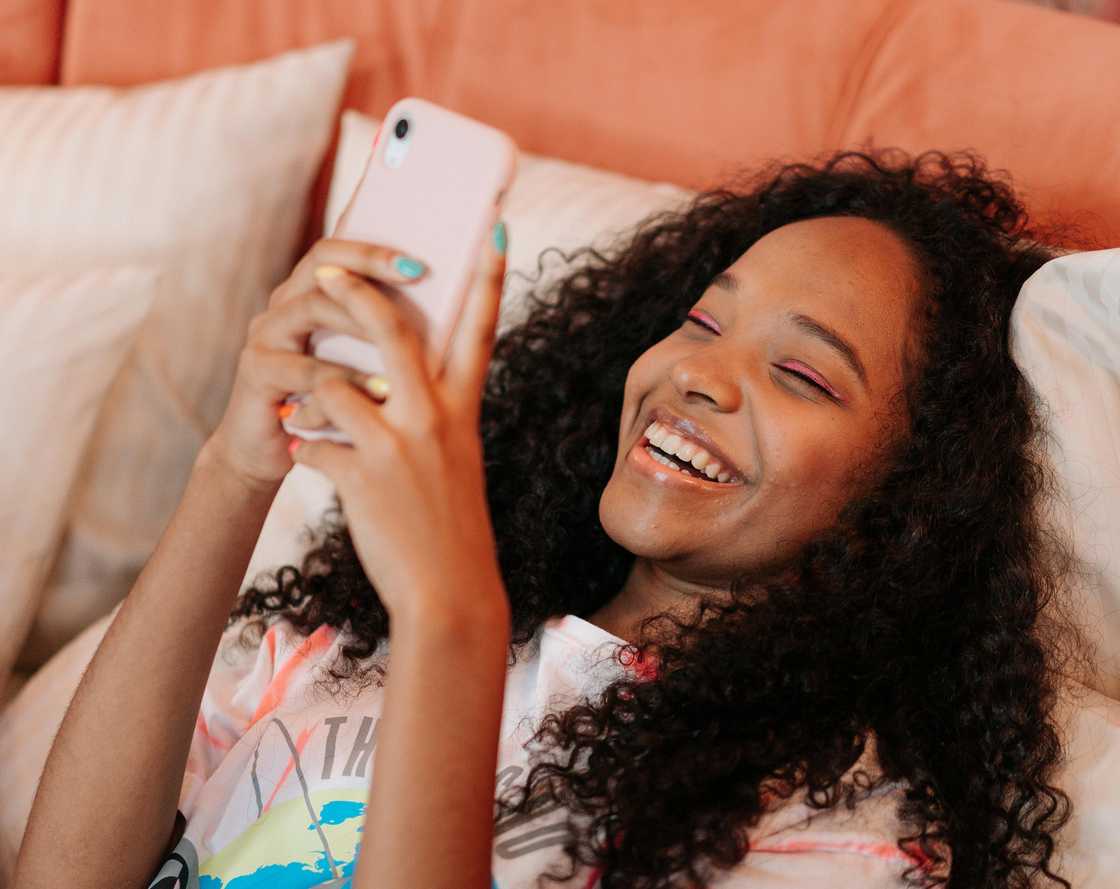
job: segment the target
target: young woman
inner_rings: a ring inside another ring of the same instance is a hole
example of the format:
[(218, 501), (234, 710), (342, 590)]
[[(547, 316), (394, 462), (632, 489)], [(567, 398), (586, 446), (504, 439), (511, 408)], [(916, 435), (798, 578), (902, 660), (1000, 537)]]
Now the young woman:
[[(1065, 645), (1048, 615), (1069, 556), (1036, 517), (1048, 485), (1031, 391), (1008, 353), (1009, 315), (1022, 283), (1048, 259), (1011, 188), (971, 154), (840, 153), (817, 165), (770, 167), (744, 186), (702, 194), (683, 211), (650, 218), (611, 256), (584, 250), (565, 279), (532, 298), (529, 318), (494, 341), (505, 229), (496, 229), (445, 370), (437, 373), (380, 281), (408, 288), (393, 248), (324, 239), (308, 253), (251, 324), (228, 412), (201, 452), (181, 505), (86, 672), (49, 756), (18, 862), (18, 887), (351, 887), (357, 889), (584, 887), (1021, 887), (1058, 882), (1050, 861), (1070, 800), (1051, 782), (1061, 751), (1053, 712)], [(338, 496), (302, 566), (280, 566), (233, 600), (266, 513), (294, 459), (327, 474)], [(351, 332), (381, 346), (388, 369), (374, 382), (301, 353), (315, 327)], [(276, 408), (291, 391), (312, 393), (292, 422), (309, 427), (328, 421), (348, 432), (355, 446), (310, 441), (290, 454)]]

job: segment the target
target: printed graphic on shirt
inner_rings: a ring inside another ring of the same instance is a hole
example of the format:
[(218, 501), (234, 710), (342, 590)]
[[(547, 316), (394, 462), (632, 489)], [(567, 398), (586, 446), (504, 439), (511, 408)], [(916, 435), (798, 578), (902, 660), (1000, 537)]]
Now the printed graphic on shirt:
[[(338, 714), (295, 734), (279, 717), (270, 717), (254, 748), (249, 772), (254, 802), (246, 828), (220, 850), (200, 862), (196, 845), (185, 835), (148, 889), (349, 889), (360, 850), (369, 786), (311, 788), (316, 783), (338, 777), (365, 778), (375, 747), (378, 720), (368, 716), (355, 717)], [(556, 805), (538, 808), (529, 816), (512, 816), (496, 824), (494, 854), (498, 860), (517, 859), (551, 846), (562, 846), (565, 840), (564, 823), (541, 826), (539, 819), (557, 809)], [(322, 763), (305, 763), (303, 751), (310, 736), (326, 727)], [(498, 771), (497, 790), (508, 787), (524, 773), (522, 766), (510, 765)], [(297, 782), (300, 795), (275, 803), (278, 792), (290, 782)], [(492, 889), (501, 889), (500, 883), (492, 878)]]
[(184, 838), (179, 843), (151, 883), (148, 889), (200, 889), (198, 878), (198, 860), (197, 853), (190, 841)]

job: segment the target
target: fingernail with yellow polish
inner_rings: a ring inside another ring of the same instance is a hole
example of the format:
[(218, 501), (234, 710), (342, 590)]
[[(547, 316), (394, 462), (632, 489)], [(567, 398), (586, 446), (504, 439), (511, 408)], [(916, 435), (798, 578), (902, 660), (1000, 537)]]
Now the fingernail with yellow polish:
[(346, 270), (340, 266), (334, 265), (323, 265), (316, 268), (314, 273), (316, 277), (321, 280), (328, 279), (335, 279), (345, 274)]
[(388, 380), (381, 376), (374, 374), (366, 377), (363, 382), (364, 388), (376, 398), (384, 400), (389, 395), (389, 384)]

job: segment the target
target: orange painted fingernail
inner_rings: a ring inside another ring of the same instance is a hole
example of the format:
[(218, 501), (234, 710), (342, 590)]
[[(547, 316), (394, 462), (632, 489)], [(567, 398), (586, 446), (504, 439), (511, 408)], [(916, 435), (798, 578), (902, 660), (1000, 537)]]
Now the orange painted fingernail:
[(277, 409), (277, 414), (281, 419), (285, 419), (292, 415), (298, 408), (298, 404), (292, 403), (288, 403), (281, 406)]

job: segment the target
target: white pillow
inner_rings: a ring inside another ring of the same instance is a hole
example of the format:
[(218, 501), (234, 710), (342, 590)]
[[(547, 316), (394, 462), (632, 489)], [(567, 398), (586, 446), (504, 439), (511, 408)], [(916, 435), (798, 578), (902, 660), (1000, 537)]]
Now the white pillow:
[(1014, 358), (1049, 408), (1050, 458), (1057, 469), (1063, 496), (1048, 506), (1060, 529), (1069, 534), (1087, 571), (1072, 580), (1070, 592), (1076, 614), (1094, 651), (1098, 676), (1092, 685), (1100, 692), (1120, 700), (1120, 248), (1065, 255), (1049, 262), (1025, 282), (1012, 315), (1011, 340)]
[(165, 284), (99, 418), (88, 457), (80, 471), (64, 535), (22, 663), (31, 668), (128, 593), (183, 493), (195, 455), (224, 412), (249, 319), (266, 306), (269, 292), (289, 272), (305, 228), (309, 193), (327, 147), (354, 44), (348, 39), (286, 54), (255, 64), (218, 69), (180, 79), (132, 88), (54, 87), (0, 89), (0, 185), (5, 205), (0, 217), (0, 259), (33, 269), (68, 268), (92, 263), (140, 261), (166, 269)]
[(0, 587), (0, 702), (13, 664), (39, 606), (39, 594), (64, 521), (67, 498), (111, 384), (132, 346), (155, 297), (156, 270), (125, 266), (43, 275), (0, 271), (0, 377), (5, 383), (7, 424), (0, 439), (0, 538), (4, 543)]
[(1058, 855), (1053, 869), (1080, 889), (1115, 889), (1120, 868), (1120, 845), (1115, 841), (1120, 834), (1120, 738), (1120, 702), (1080, 685), (1071, 685), (1060, 692), (1055, 716), (1063, 739), (1064, 757), (1052, 782), (1068, 794), (1074, 804), (1071, 820), (1058, 834)]

